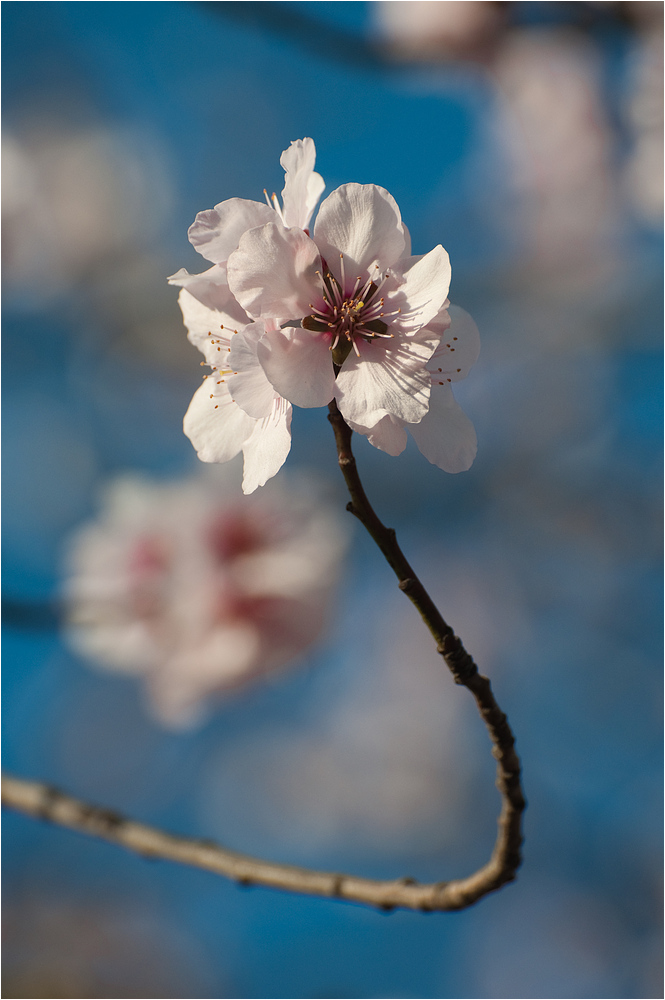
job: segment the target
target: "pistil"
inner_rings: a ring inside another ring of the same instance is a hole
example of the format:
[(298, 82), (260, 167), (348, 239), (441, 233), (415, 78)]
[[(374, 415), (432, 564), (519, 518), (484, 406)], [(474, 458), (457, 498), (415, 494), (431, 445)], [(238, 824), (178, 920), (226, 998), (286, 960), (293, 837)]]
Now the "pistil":
[(340, 281), (328, 270), (317, 272), (323, 283), (325, 290), (322, 294), (323, 306), (317, 307), (310, 303), (312, 314), (304, 317), (301, 324), (303, 328), (315, 332), (326, 332), (331, 334), (330, 349), (332, 353), (334, 366), (337, 372), (353, 348), (359, 358), (358, 338), (370, 342), (376, 338), (393, 338), (384, 320), (396, 316), (401, 310), (384, 313), (384, 297), (377, 298), (378, 293), (389, 276), (389, 271), (377, 282), (370, 276), (365, 279), (357, 277), (352, 291), (348, 294), (343, 254), (340, 254)]

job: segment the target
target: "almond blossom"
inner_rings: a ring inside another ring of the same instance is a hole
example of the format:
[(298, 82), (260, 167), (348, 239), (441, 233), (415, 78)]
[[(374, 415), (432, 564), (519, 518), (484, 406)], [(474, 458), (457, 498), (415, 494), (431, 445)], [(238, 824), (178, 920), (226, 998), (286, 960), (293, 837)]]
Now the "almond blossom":
[[(234, 198), (198, 214), (189, 231), (190, 242), (213, 266), (203, 273), (191, 275), (184, 268), (167, 280), (180, 288), (179, 302), (190, 341), (201, 350), (211, 371), (193, 398), (184, 420), (184, 429), (202, 461), (221, 463), (233, 458), (242, 450), (244, 458), (243, 492), (250, 494), (278, 472), (290, 451), (291, 404), (275, 391), (261, 368), (256, 351), (259, 338), (276, 324), (253, 323), (232, 295), (227, 282), (227, 261), (245, 231), (271, 220), (282, 226), (307, 226), (325, 185), (321, 176), (314, 171), (315, 149), (313, 141), (307, 138), (292, 142), (279, 161), (286, 172), (281, 207), (275, 194), (264, 203)], [(234, 336), (233, 354), (230, 346)]]
[(259, 497), (233, 499), (232, 478), (215, 476), (163, 485), (132, 477), (119, 479), (108, 489), (103, 509), (97, 521), (82, 528), (70, 539), (66, 593), (69, 640), (79, 652), (104, 668), (145, 677), (152, 713), (164, 724), (181, 728), (200, 720), (205, 699), (279, 669), (304, 652), (317, 639), (323, 627), (343, 547), (339, 527), (322, 504), (301, 487), (296, 493), (273, 487)]
[(433, 463), (452, 473), (468, 468), (476, 453), (475, 430), (453, 399), (450, 383), (464, 377), (478, 356), (478, 332), (472, 320), (459, 309), (451, 320), (447, 299), (451, 273), (448, 255), (440, 244), (425, 255), (412, 256), (410, 237), (394, 198), (380, 185), (343, 184), (322, 202), (311, 235), (308, 227), (324, 183), (314, 171), (315, 148), (311, 138), (293, 142), (280, 161), (287, 172), (281, 207), (275, 194), (263, 204), (234, 198), (198, 215), (189, 232), (191, 242), (214, 266), (202, 274), (193, 276), (182, 270), (168, 280), (182, 287), (180, 303), (190, 339), (204, 354), (211, 371), (191, 403), (183, 425), (203, 461), (222, 462), (243, 450), (245, 461), (244, 492), (250, 492), (276, 473), (289, 453), (291, 406), (318, 407), (335, 400), (346, 422), (376, 446), (396, 456), (405, 448), (408, 427), (421, 451)]
[(273, 319), (281, 329), (265, 334), (258, 347), (259, 360), (275, 389), (297, 406), (323, 406), (335, 398), (344, 418), (370, 428), (388, 414), (410, 423), (419, 422), (428, 410), (430, 381), (425, 367), (440, 339), (427, 325), (445, 306), (450, 278), (448, 255), (440, 245), (425, 256), (409, 256), (409, 240), (396, 203), (386, 190), (375, 185), (345, 184), (330, 195), (321, 206), (311, 238), (301, 230), (270, 223), (246, 232), (228, 262), (229, 286), (242, 307), (254, 319)]

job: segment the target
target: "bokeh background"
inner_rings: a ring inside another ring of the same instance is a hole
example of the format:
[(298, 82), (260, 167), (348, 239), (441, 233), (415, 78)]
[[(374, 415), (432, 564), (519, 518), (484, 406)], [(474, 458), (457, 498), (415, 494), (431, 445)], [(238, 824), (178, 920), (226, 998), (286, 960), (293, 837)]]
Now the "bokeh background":
[[(452, 299), (475, 316), (483, 341), (480, 361), (455, 394), (478, 428), (479, 454), (470, 472), (451, 477), (430, 466), (413, 446), (396, 460), (355, 442), (368, 493), (497, 692), (517, 734), (529, 803), (524, 866), (517, 882), (463, 914), (379, 914), (359, 907), (238, 886), (201, 872), (143, 860), (113, 847), (12, 814), (4, 815), (4, 997), (562, 998), (659, 997), (661, 993), (661, 655), (662, 3), (399, 3), (16, 2), (3, 4), (4, 526), (4, 767), (157, 824), (285, 861), (390, 878), (404, 873), (426, 880), (462, 876), (487, 860), (499, 804), (486, 734), (467, 693), (455, 687), (379, 555), (356, 529), (328, 635), (301, 668), (238, 693), (192, 733), (170, 733), (152, 720), (137, 682), (93, 670), (65, 646), (57, 626), (63, 547), (70, 532), (94, 515), (105, 481), (128, 470), (167, 480), (196, 471), (197, 461), (180, 423), (201, 372), (198, 352), (187, 343), (169, 273), (207, 267), (186, 241), (195, 213), (233, 195), (254, 199), (283, 186), (278, 154), (295, 138), (313, 136), (328, 193), (345, 180), (381, 183), (395, 196), (419, 254), (442, 241), (453, 263)], [(296, 410), (287, 469), (315, 475), (341, 510), (345, 500), (325, 411)]]

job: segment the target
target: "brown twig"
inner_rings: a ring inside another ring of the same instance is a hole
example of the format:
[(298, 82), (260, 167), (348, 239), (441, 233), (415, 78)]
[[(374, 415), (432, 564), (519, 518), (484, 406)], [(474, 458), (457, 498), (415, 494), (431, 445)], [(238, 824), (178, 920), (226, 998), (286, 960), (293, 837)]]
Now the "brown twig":
[(440, 613), (399, 547), (394, 530), (383, 525), (370, 504), (361, 482), (351, 447), (352, 430), (346, 424), (334, 400), (329, 405), (329, 419), (334, 430), (339, 464), (351, 497), (346, 509), (359, 519), (376, 543), (398, 578), (400, 588), (414, 604), (435, 640), (437, 650), (443, 657), (456, 683), (467, 687), (473, 694), (493, 744), (492, 752), (497, 761), (497, 786), (501, 794), (502, 806), (498, 822), (498, 835), (490, 861), (476, 873), (463, 880), (449, 883), (446, 888), (458, 905), (450, 908), (464, 908), (513, 879), (521, 863), (521, 818), (526, 805), (521, 786), (520, 762), (514, 748), (514, 738), (506, 717), (495, 700), (489, 679), (479, 674), (476, 664)]
[(362, 487), (351, 450), (351, 433), (333, 401), (329, 415), (336, 437), (339, 462), (352, 498), (348, 508), (364, 524), (398, 577), (399, 585), (419, 611), (457, 683), (466, 686), (472, 692), (489, 731), (498, 765), (497, 785), (503, 798), (496, 843), (489, 863), (465, 879), (425, 884), (408, 877), (386, 881), (319, 871), (265, 861), (227, 849), (210, 841), (176, 836), (125, 817), (109, 809), (97, 807), (75, 799), (46, 784), (5, 775), (2, 779), (2, 804), (34, 817), (103, 839), (144, 856), (190, 865), (227, 877), (243, 885), (262, 885), (289, 891), (360, 903), (386, 910), (400, 908), (424, 911), (450, 911), (466, 908), (513, 879), (521, 861), (521, 817), (525, 804), (520, 785), (520, 767), (508, 722), (495, 701), (488, 679), (480, 675), (470, 656), (440, 614), (398, 546), (394, 531), (384, 526), (371, 507)]

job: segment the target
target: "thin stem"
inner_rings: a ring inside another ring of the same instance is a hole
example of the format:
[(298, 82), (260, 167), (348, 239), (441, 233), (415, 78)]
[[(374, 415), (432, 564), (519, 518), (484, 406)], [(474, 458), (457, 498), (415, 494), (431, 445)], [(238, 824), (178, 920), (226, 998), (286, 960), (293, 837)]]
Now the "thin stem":
[(508, 721), (495, 702), (488, 679), (480, 675), (461, 642), (444, 620), (398, 546), (394, 531), (384, 526), (371, 507), (362, 487), (351, 448), (351, 431), (332, 402), (329, 415), (336, 437), (339, 462), (352, 498), (347, 508), (362, 522), (377, 543), (398, 578), (399, 585), (420, 612), (456, 682), (471, 690), (490, 734), (497, 763), (497, 783), (502, 801), (496, 844), (488, 863), (469, 877), (448, 882), (420, 883), (409, 877), (383, 881), (280, 864), (258, 859), (225, 848), (211, 841), (176, 836), (125, 817), (116, 812), (75, 799), (46, 784), (4, 774), (2, 781), (2, 804), (34, 817), (100, 838), (144, 856), (194, 866), (229, 878), (243, 885), (260, 885), (294, 892), (359, 903), (385, 910), (400, 908), (424, 911), (451, 911), (466, 908), (513, 879), (521, 861), (521, 816), (525, 806), (520, 784), (520, 767)]
[(522, 790), (520, 762), (514, 748), (515, 740), (505, 715), (500, 709), (492, 692), (489, 679), (480, 674), (475, 663), (436, 607), (399, 547), (394, 530), (385, 526), (377, 516), (366, 495), (360, 479), (351, 446), (352, 429), (346, 424), (334, 400), (329, 405), (329, 417), (335, 436), (339, 465), (352, 498), (346, 509), (359, 519), (379, 547), (398, 579), (400, 588), (414, 604), (435, 641), (437, 650), (443, 657), (456, 683), (467, 687), (474, 697), (493, 744), (492, 752), (497, 761), (497, 786), (501, 795), (502, 806), (498, 821), (497, 838), (489, 863), (466, 879), (447, 885), (459, 901), (459, 908), (470, 905), (486, 894), (513, 880), (521, 863), (521, 818), (526, 805)]

